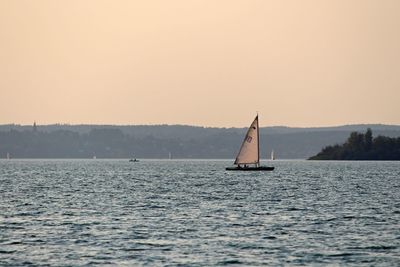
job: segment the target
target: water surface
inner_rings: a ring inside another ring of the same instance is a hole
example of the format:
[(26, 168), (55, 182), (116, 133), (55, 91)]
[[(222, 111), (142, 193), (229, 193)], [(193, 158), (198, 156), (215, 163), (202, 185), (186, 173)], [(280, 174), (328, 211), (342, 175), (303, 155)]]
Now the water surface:
[(241, 265), (251, 266), (264, 265), (313, 265), (400, 266), (400, 162), (346, 162), (274, 161), (275, 172), (225, 172), (224, 167), (231, 165), (231, 161), (142, 161), (130, 164), (127, 160), (18, 160), (0, 161), (0, 265), (12, 266), (31, 265), (73, 266), (92, 265), (206, 266)]

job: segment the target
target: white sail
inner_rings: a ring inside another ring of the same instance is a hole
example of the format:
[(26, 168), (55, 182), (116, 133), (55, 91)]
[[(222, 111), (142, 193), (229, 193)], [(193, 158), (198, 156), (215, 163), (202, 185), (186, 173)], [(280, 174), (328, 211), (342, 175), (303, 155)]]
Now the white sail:
[(259, 162), (259, 133), (258, 114), (249, 128), (243, 142), (239, 152), (234, 163), (234, 164), (238, 165), (247, 164), (258, 164)]
[(271, 160), (275, 160), (274, 151), (273, 149), (271, 152)]

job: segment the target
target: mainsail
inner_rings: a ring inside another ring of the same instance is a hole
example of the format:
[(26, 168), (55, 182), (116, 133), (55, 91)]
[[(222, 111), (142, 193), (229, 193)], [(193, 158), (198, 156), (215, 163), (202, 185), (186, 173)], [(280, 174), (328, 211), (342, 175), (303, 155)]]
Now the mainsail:
[(259, 130), (258, 115), (257, 115), (248, 130), (235, 161), (234, 164), (238, 165), (247, 164), (259, 164)]

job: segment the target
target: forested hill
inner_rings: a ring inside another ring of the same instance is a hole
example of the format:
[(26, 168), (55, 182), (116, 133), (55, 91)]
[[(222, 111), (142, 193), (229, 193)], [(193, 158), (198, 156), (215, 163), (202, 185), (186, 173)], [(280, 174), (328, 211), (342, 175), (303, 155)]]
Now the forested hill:
[[(247, 128), (212, 128), (178, 125), (159, 125), (125, 126), (103, 125), (64, 125), (26, 126), (12, 125), (0, 125), (0, 158), (4, 158), (8, 152), (13, 158), (90, 158), (94, 156), (98, 158), (167, 158), (170, 152), (174, 158), (234, 158), (244, 137)], [(260, 128), (260, 146), (262, 159), (268, 157), (273, 149), (277, 159), (304, 159), (316, 154), (324, 147), (330, 144), (343, 143), (352, 131), (364, 131), (368, 128), (372, 129), (376, 135), (383, 135), (393, 137), (400, 136), (400, 126), (382, 125), (348, 125), (348, 126), (313, 128), (266, 127)]]
[(385, 136), (378, 136), (373, 138), (371, 129), (368, 129), (365, 134), (356, 132), (352, 132), (346, 142), (341, 145), (328, 146), (324, 148), (316, 155), (310, 158), (310, 160), (400, 160), (400, 137), (392, 138)]

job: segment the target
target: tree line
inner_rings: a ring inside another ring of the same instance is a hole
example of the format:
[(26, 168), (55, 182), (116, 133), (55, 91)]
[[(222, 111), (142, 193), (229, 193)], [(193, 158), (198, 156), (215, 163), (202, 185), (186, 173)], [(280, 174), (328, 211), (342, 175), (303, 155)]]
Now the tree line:
[(369, 127), (365, 133), (352, 132), (345, 143), (341, 145), (338, 144), (331, 146), (324, 147), (321, 152), (314, 156), (309, 158), (311, 160), (400, 160), (400, 137), (394, 138), (383, 136), (378, 136), (373, 139), (372, 131)]

